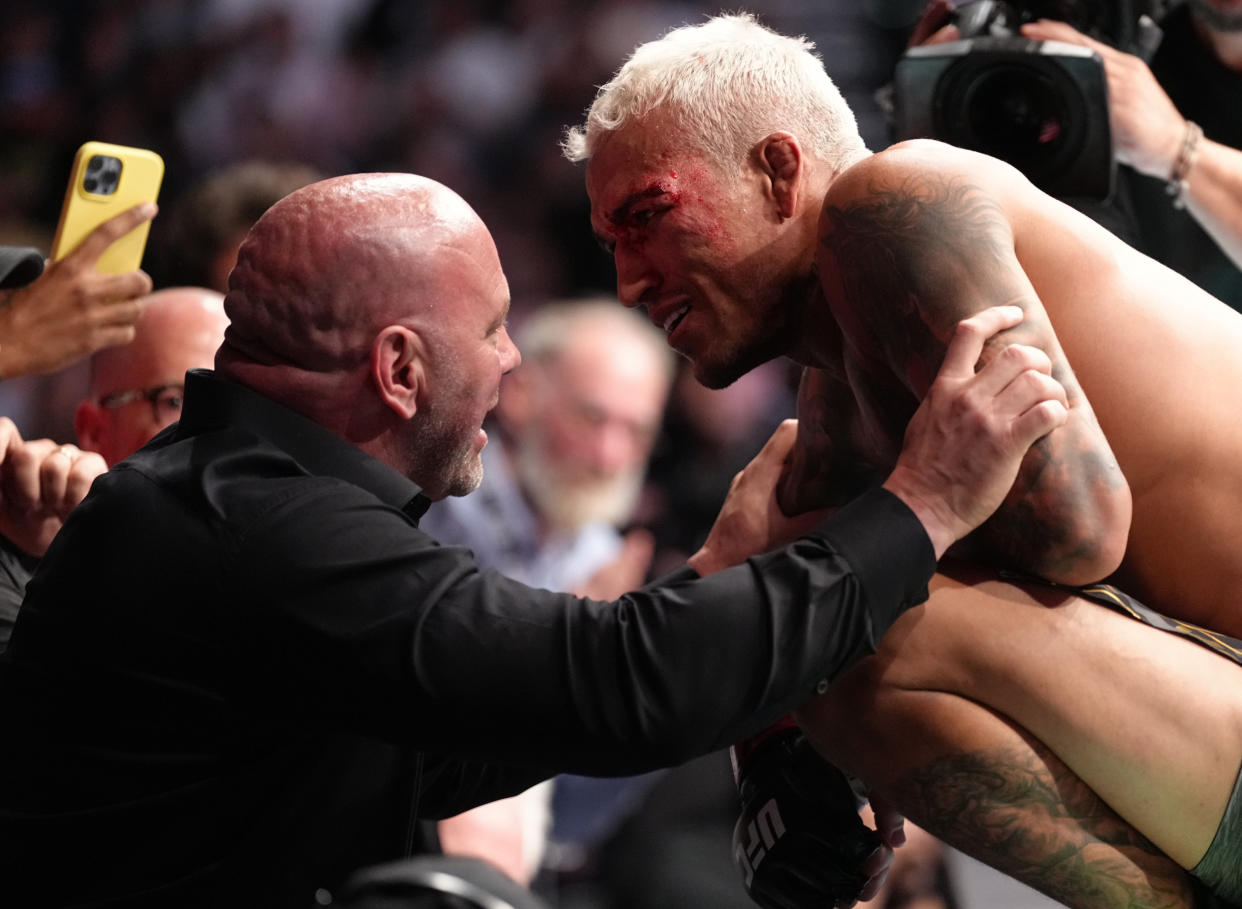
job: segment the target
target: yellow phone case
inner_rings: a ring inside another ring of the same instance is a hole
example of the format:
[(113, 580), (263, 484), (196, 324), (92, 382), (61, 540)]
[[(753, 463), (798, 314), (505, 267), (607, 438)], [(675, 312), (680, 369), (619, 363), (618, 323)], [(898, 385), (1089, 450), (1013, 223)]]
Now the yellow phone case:
[[(52, 260), (58, 260), (72, 252), (93, 229), (103, 222), (139, 203), (156, 200), (164, 171), (163, 159), (153, 151), (101, 142), (92, 141), (84, 143), (76, 154), (52, 248)], [(150, 225), (148, 220), (107, 247), (98, 263), (98, 270), (109, 273), (122, 273), (137, 269), (142, 261)]]

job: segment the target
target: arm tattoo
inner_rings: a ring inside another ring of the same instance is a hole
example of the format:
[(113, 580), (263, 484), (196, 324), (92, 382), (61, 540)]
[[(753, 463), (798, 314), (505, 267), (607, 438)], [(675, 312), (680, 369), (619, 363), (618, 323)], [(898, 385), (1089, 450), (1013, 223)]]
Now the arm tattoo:
[(824, 392), (801, 395), (798, 408), (799, 436), (791, 460), (786, 486), (782, 492), (781, 505), (789, 514), (823, 507), (842, 505), (879, 483), (884, 475), (883, 465), (871, 465), (848, 444), (849, 432), (848, 421), (842, 418), (842, 408)]
[(779, 501), (782, 509), (791, 514), (818, 508), (844, 504), (880, 481), (891, 465), (875, 462), (856, 448), (854, 438), (857, 410), (852, 389), (841, 373), (816, 369), (805, 369), (799, 388), (797, 410), (799, 425), (797, 439), (791, 455), (789, 467), (779, 491)]
[(952, 845), (1068, 905), (1114, 909), (1168, 909), (1191, 906), (1191, 884), (1185, 872), (1112, 811), (1100, 798), (1038, 741), (1029, 739), (1032, 750), (1016, 747), (944, 756), (911, 774), (899, 786), (899, 803), (910, 819)]
[[(822, 237), (836, 263), (851, 312), (863, 323), (867, 339), (858, 339), (879, 349), (895, 370), (907, 366), (911, 355), (923, 360), (928, 380), (938, 367), (946, 344), (957, 322), (984, 306), (1015, 301), (1022, 291), (1010, 276), (1016, 266), (1007, 219), (995, 203), (975, 187), (947, 178), (910, 178), (897, 189), (872, 187), (867, 197), (846, 207), (830, 206), (825, 209), (831, 226)], [(981, 287), (988, 296), (983, 300), (971, 289)]]
[(986, 192), (959, 177), (933, 175), (907, 179), (898, 186), (872, 185), (866, 195), (845, 205), (826, 207), (821, 252), (839, 277), (850, 328), (848, 342), (863, 364), (866, 387), (858, 395), (876, 403), (872, 411), (908, 418), (939, 370), (946, 347), (958, 321), (988, 306), (1011, 302), (1029, 311), (1028, 320), (990, 340), (982, 356), (985, 361), (1013, 341), (1045, 347), (1053, 360), (1053, 375), (1065, 387), (1073, 418), (1067, 429), (1041, 439), (1032, 448), (1004, 505), (957, 553), (1053, 578), (1072, 576), (1080, 565), (1093, 563), (1101, 535), (1093, 503), (1104, 501), (1125, 482), (1069, 365), (1058, 351), (1050, 325), (1014, 251), (1012, 230), (1007, 215)]

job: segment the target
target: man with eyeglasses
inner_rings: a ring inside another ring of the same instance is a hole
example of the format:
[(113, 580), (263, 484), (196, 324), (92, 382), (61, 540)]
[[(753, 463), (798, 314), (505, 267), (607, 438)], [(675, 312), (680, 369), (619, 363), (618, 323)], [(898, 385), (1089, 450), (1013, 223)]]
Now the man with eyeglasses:
[(91, 359), (89, 396), (77, 406), (74, 422), (78, 445), (59, 445), (48, 439), (23, 441), (12, 421), (0, 418), (0, 581), (0, 653), (7, 645), (27, 583), (68, 511), (84, 496), (95, 476), (141, 447), (161, 430), (179, 419), (186, 370), (210, 365), (227, 325), (221, 293), (201, 288), (180, 287), (160, 290), (145, 297), (132, 342), (96, 352)]
[(199, 367), (210, 367), (228, 322), (223, 309), (223, 295), (209, 289), (184, 287), (159, 290), (148, 297), (134, 340), (126, 346), (104, 350), (92, 356), (90, 372), (90, 396), (78, 405), (73, 424), (81, 447), (102, 455), (109, 466), (128, 456), (180, 417), (186, 370)]

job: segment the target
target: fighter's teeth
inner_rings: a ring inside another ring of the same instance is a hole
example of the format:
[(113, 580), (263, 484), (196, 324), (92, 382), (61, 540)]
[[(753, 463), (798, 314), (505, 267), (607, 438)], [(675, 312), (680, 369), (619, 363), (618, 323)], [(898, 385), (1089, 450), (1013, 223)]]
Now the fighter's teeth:
[(689, 310), (689, 305), (683, 305), (668, 316), (663, 325), (663, 329), (667, 334), (672, 328)]

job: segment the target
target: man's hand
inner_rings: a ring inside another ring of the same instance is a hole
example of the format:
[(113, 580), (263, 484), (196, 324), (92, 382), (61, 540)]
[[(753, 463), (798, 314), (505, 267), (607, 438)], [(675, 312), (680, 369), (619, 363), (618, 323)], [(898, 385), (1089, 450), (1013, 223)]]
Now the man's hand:
[(115, 241), (155, 215), (156, 206), (144, 203), (120, 214), (95, 228), (70, 255), (47, 265), (42, 275), (28, 286), (12, 292), (0, 306), (0, 378), (51, 373), (103, 348), (130, 342), (134, 337), (136, 321), (141, 312), (140, 299), (152, 290), (152, 280), (141, 270), (115, 275), (102, 273), (95, 267), (103, 252)]
[(85, 452), (73, 445), (59, 445), (49, 439), (23, 441), (11, 419), (0, 417), (0, 532), (16, 546), (31, 555), (42, 556), (69, 513), (85, 496), (95, 478), (107, 469), (104, 459), (93, 452)]
[(784, 420), (758, 455), (733, 479), (727, 496), (702, 548), (688, 560), (691, 567), (704, 576), (743, 561), (750, 556), (779, 547), (816, 527), (828, 514), (827, 510), (814, 511), (790, 517), (783, 512), (777, 501), (777, 487), (796, 439), (797, 420)]
[(1087, 47), (1101, 57), (1106, 72), (1110, 123), (1117, 158), (1144, 174), (1161, 179), (1168, 179), (1178, 157), (1186, 130), (1185, 121), (1143, 60), (1090, 38), (1063, 22), (1042, 20), (1021, 26), (1023, 36), (1037, 40), (1055, 40)]
[(978, 526), (997, 509), (1012, 486), (1020, 464), (1031, 443), (1064, 423), (1068, 415), (1065, 389), (1051, 377), (1051, 361), (1041, 349), (1013, 344), (1000, 352), (982, 371), (974, 371), (987, 339), (1021, 321), (1023, 312), (1015, 306), (991, 307), (959, 323), (936, 378), (909, 425), (896, 467), (882, 485), (903, 500), (923, 522), (938, 558), (956, 541)]

